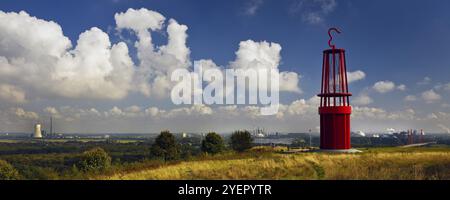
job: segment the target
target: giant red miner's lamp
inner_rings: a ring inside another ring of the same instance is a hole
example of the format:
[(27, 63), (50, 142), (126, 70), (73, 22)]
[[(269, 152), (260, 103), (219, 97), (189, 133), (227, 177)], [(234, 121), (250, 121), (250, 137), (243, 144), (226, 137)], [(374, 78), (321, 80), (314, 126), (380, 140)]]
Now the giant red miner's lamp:
[(352, 110), (349, 100), (351, 93), (348, 92), (348, 84), (347, 80), (345, 50), (343, 49), (337, 49), (332, 43), (332, 31), (341, 32), (336, 28), (331, 28), (328, 32), (330, 39), (328, 43), (331, 48), (323, 51), (322, 87), (321, 87), (320, 102), (319, 112), (320, 116), (320, 148), (327, 150), (347, 150), (351, 148), (350, 129), (350, 117)]

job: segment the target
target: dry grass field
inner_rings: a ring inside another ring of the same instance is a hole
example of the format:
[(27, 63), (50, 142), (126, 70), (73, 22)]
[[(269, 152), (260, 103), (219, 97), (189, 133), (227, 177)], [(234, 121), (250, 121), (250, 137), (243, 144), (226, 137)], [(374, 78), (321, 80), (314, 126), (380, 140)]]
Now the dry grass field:
[(207, 159), (201, 159), (170, 164), (154, 168), (139, 170), (131, 172), (116, 173), (110, 176), (95, 177), (95, 179), (130, 180), (173, 180), (180, 179), (184, 180), (197, 179), (219, 180), (228, 179), (264, 179), (287, 180), (316, 180), (320, 179), (331, 180), (431, 180), (450, 179), (450, 148), (419, 148), (411, 149), (389, 148), (381, 148), (379, 149), (363, 149), (365, 153), (353, 154), (306, 153), (292, 154), (281, 154), (276, 150), (257, 150), (244, 154), (211, 156)]

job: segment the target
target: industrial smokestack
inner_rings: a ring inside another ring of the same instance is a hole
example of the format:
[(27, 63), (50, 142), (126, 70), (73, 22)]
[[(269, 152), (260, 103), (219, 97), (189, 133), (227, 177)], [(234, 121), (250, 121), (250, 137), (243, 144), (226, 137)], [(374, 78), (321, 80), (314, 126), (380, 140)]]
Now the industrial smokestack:
[(35, 131), (33, 137), (34, 138), (38, 139), (43, 138), (41, 128), (41, 124), (35, 124)]
[(424, 141), (424, 137), (425, 133), (424, 133), (423, 129), (421, 129), (420, 138), (420, 143), (423, 143)]
[(53, 133), (53, 119), (51, 115), (50, 120), (50, 135), (54, 134)]
[(408, 133), (407, 137), (408, 135), (408, 140), (407, 144), (409, 145), (412, 144), (412, 129), (408, 129)]

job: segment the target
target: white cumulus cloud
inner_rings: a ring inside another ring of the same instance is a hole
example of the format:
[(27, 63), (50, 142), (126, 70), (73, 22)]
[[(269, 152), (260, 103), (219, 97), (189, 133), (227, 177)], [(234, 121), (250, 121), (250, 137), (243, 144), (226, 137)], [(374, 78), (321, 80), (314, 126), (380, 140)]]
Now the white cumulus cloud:
[(358, 71), (351, 72), (347, 72), (347, 79), (348, 83), (357, 82), (355, 81), (363, 80), (366, 76), (365, 72), (364, 72), (360, 70), (356, 70)]
[(406, 89), (406, 85), (402, 84), (400, 85), (399, 86), (398, 84), (397, 89), (401, 91), (405, 91)]
[(10, 111), (12, 113), (16, 116), (20, 118), (25, 119), (35, 120), (39, 119), (39, 115), (35, 112), (29, 111), (27, 111), (22, 108), (11, 108)]
[(327, 15), (334, 11), (337, 6), (337, 1), (335, 0), (296, 0), (290, 8), (290, 12), (296, 14), (296, 13), (300, 13), (303, 21), (308, 23), (311, 24), (320, 24), (324, 22)]
[(373, 89), (378, 92), (381, 93), (386, 93), (394, 90), (395, 88), (395, 83), (394, 83), (391, 81), (380, 81), (378, 82), (373, 85)]
[(352, 102), (353, 103), (356, 105), (362, 106), (364, 105), (368, 105), (372, 103), (373, 103), (373, 99), (366, 93), (362, 93), (360, 94), (353, 99)]
[(0, 99), (4, 100), (8, 102), (17, 103), (19, 104), (27, 102), (25, 93), (22, 89), (17, 87), (13, 85), (5, 84), (0, 84)]
[(416, 84), (420, 85), (427, 85), (433, 80), (429, 77), (427, 76), (425, 77), (420, 81)]
[(411, 101), (409, 102), (413, 101), (416, 101), (417, 99), (418, 98), (414, 95), (408, 95), (403, 99), (406, 101)]
[(440, 100), (441, 99), (441, 95), (440, 95), (433, 90), (430, 90), (426, 91), (422, 93), (422, 97), (425, 101), (427, 103), (433, 103)]
[[(236, 59), (230, 63), (231, 68), (238, 69), (256, 69), (254, 70), (265, 69), (269, 70), (272, 69), (279, 69), (281, 58), (280, 52), (282, 48), (280, 44), (276, 43), (270, 43), (265, 41), (257, 42), (250, 40), (240, 42), (238, 51), (236, 53)], [(299, 86), (300, 75), (295, 72), (282, 71), (278, 74), (280, 78), (280, 91), (284, 91), (291, 92), (301, 93), (302, 91)], [(266, 83), (259, 83), (262, 84), (268, 84)]]
[[(36, 18), (23, 11), (19, 13), (12, 12), (8, 13), (0, 11), (0, 84), (13, 84), (27, 91), (32, 90), (38, 93), (50, 94), (70, 98), (120, 99), (127, 95), (133, 71), (133, 65), (131, 59), (128, 55), (128, 49), (124, 42), (112, 45), (107, 34), (97, 28), (93, 28), (81, 34), (76, 47), (72, 49), (71, 41), (64, 35), (62, 29), (57, 23)], [(22, 96), (15, 92), (17, 97)]]
[(125, 13), (116, 13), (115, 18), (118, 30), (130, 30), (136, 34), (138, 39), (135, 44), (137, 50), (140, 63), (136, 73), (135, 80), (136, 90), (147, 96), (154, 96), (160, 98), (168, 97), (169, 92), (173, 85), (170, 80), (170, 75), (173, 70), (181, 68), (188, 68), (191, 64), (189, 56), (191, 51), (186, 45), (188, 27), (178, 23), (175, 19), (170, 19), (167, 28), (168, 40), (167, 44), (156, 48), (152, 42), (152, 32), (158, 31), (162, 29), (166, 18), (159, 13), (144, 8), (137, 10), (129, 8)]

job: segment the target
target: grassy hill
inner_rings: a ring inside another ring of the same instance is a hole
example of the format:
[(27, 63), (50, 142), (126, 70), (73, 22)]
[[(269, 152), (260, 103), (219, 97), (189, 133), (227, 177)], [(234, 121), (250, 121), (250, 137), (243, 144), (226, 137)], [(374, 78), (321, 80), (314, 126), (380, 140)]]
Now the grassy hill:
[(215, 156), (207, 156), (194, 160), (167, 164), (162, 166), (129, 172), (117, 172), (110, 176), (101, 176), (94, 179), (132, 180), (153, 179), (159, 180), (188, 179), (291, 179), (299, 180), (336, 179), (370, 179), (395, 180), (402, 179), (412, 180), (435, 179), (450, 179), (450, 147), (423, 147), (421, 148), (381, 148), (361, 149), (365, 153), (353, 154), (306, 153), (294, 154), (281, 154), (280, 149), (258, 148), (244, 154), (228, 153)]

